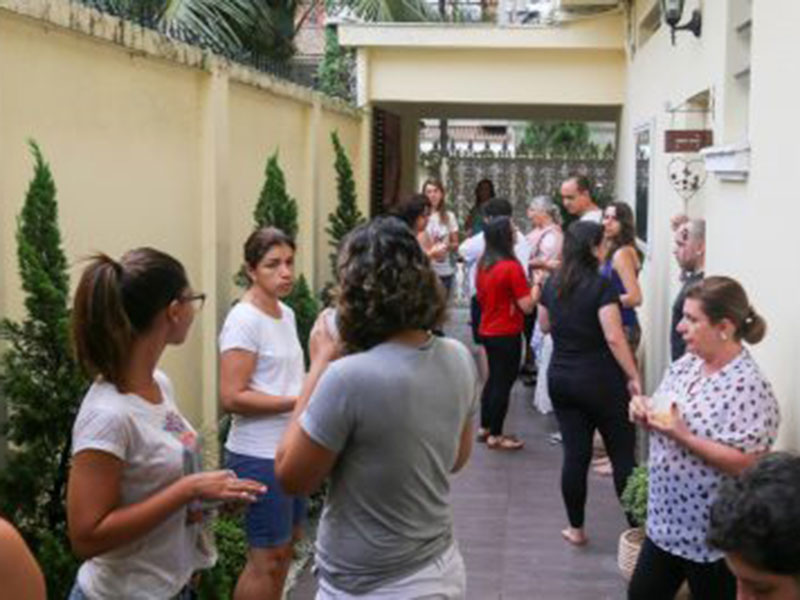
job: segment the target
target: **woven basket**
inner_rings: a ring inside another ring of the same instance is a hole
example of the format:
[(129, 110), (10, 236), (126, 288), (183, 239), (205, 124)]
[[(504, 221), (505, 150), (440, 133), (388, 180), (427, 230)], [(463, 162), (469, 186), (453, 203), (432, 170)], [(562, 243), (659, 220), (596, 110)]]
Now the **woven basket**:
[(643, 528), (634, 528), (623, 531), (620, 536), (618, 547), (618, 565), (624, 577), (629, 581), (634, 570), (642, 544), (645, 538), (645, 532)]

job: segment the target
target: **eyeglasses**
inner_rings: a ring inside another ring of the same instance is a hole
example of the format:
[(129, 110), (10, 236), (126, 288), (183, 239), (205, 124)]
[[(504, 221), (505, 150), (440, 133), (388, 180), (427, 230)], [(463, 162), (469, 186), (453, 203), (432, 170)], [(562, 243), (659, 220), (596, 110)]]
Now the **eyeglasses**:
[(199, 310), (203, 308), (206, 298), (206, 293), (197, 293), (191, 295), (183, 296), (179, 298), (180, 302), (192, 303), (197, 302), (196, 309)]

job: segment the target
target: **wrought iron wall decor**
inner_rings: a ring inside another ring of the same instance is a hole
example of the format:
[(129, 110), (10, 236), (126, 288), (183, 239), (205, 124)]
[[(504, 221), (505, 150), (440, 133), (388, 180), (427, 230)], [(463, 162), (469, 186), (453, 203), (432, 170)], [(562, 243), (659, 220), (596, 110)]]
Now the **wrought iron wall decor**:
[(696, 195), (705, 183), (707, 174), (705, 168), (705, 162), (701, 159), (687, 159), (680, 157), (675, 157), (668, 163), (667, 170), (668, 177), (670, 184), (679, 196), (686, 202)]
[(475, 155), (462, 154), (448, 158), (447, 179), (447, 202), (462, 225), (475, 200), (474, 192), (477, 182), (484, 178), (492, 179), (497, 196), (509, 199), (513, 205), (515, 222), (525, 232), (531, 227), (526, 215), (528, 201), (538, 195), (552, 195), (558, 191), (562, 182), (571, 175), (577, 173), (589, 176), (604, 196), (608, 196), (614, 188), (615, 161), (611, 158), (519, 157)]

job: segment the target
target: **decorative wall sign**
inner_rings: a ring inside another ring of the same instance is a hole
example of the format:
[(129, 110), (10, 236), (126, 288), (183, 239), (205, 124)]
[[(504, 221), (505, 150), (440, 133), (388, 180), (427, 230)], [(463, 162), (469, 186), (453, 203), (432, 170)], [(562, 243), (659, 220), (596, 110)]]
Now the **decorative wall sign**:
[(700, 130), (665, 130), (665, 153), (692, 153), (700, 150), (713, 144), (713, 131), (708, 129)]
[(696, 194), (705, 183), (707, 174), (705, 168), (705, 162), (701, 159), (687, 159), (676, 157), (671, 160), (668, 165), (668, 178), (673, 188), (684, 201), (687, 201)]

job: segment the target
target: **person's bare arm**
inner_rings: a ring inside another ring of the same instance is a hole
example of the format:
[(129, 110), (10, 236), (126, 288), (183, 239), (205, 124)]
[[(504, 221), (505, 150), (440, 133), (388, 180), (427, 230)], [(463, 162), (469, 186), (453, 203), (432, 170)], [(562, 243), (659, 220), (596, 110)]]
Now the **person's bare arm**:
[(34, 557), (20, 535), (9, 523), (0, 518), (0, 579), (2, 587), (1, 598), (28, 600), (46, 600), (46, 591), (45, 580), (41, 570)]
[(448, 237), (449, 245), (448, 250), (452, 252), (456, 252), (459, 247), (459, 235), (457, 230), (449, 233)]
[(537, 319), (540, 329), (543, 334), (549, 334), (551, 329), (551, 324), (550, 322), (548, 309), (542, 304), (538, 304)]
[(623, 306), (627, 308), (634, 308), (641, 305), (642, 301), (642, 295), (640, 286), (638, 280), (636, 261), (632, 253), (636, 252), (631, 248), (624, 248), (617, 251), (614, 256), (611, 264), (618, 274), (625, 290), (625, 293), (620, 295), (620, 301)]
[(473, 445), (473, 427), (471, 419), (467, 419), (460, 436), (460, 440), (456, 460), (451, 470), (451, 473), (456, 473), (462, 469), (468, 461), (472, 451)]
[(314, 441), (302, 428), (299, 421), (320, 378), (330, 362), (330, 357), (316, 356), (313, 360), (289, 425), (282, 439), (276, 454), (275, 463), (276, 476), (282, 487), (287, 493), (295, 495), (306, 495), (318, 489), (333, 467), (336, 461), (337, 454)]
[(67, 503), (69, 537), (75, 554), (85, 559), (101, 554), (130, 543), (151, 531), (184, 505), (197, 498), (231, 501), (254, 501), (257, 494), (265, 493), (266, 488), (258, 482), (246, 479), (238, 479), (231, 471), (214, 471), (184, 476), (147, 498), (137, 503), (121, 506), (121, 483), (124, 465), (123, 461), (110, 453), (97, 450), (80, 451), (74, 458), (69, 477)]
[(225, 411), (243, 415), (260, 414), (277, 414), (292, 411), (296, 402), (296, 396), (275, 396), (256, 391), (250, 388), (251, 378), (256, 366), (257, 357), (255, 353), (241, 349), (230, 349), (223, 352), (220, 359), (220, 394), (222, 407)]
[(324, 311), (317, 318), (310, 336), (309, 347), (311, 358), (311, 365), (289, 424), (282, 438), (276, 453), (275, 462), (276, 477), (285, 491), (291, 494), (300, 495), (309, 494), (318, 488), (333, 468), (337, 459), (337, 454), (313, 440), (300, 425), (300, 419), (322, 375), (330, 363), (343, 352), (339, 341), (333, 338), (325, 322)]
[(639, 388), (642, 386), (638, 370), (631, 350), (624, 333), (619, 306), (615, 303), (603, 305), (598, 311), (599, 321), (609, 348), (628, 379), (630, 385), (634, 385)]

